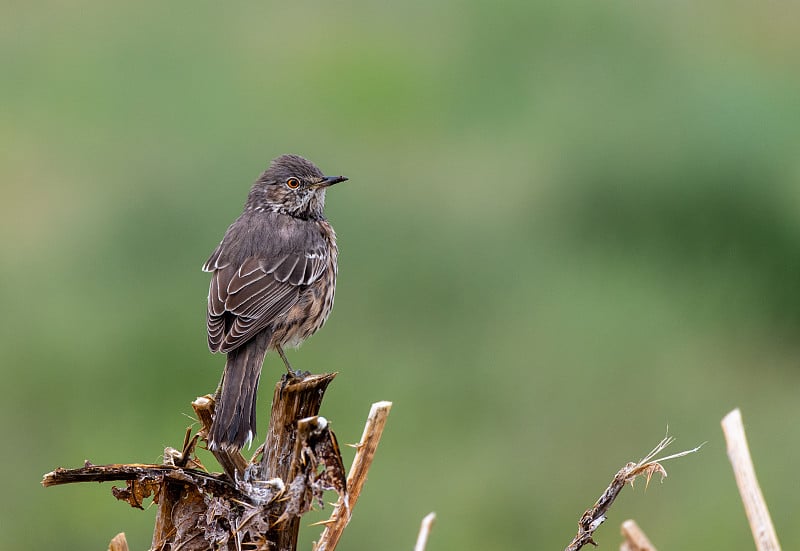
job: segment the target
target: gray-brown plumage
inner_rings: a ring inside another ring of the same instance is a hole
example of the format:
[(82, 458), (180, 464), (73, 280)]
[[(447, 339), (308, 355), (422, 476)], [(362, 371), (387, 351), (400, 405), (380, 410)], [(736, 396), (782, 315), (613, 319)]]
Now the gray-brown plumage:
[(215, 413), (209, 441), (212, 448), (241, 448), (253, 438), (256, 429), (255, 406), (258, 381), (267, 350), (277, 350), (290, 370), (283, 351), (286, 346), (296, 347), (324, 324), (332, 309), (337, 271), (336, 235), (323, 213), (326, 187), (348, 179), (342, 176), (327, 177), (311, 162), (296, 155), (282, 155), (273, 161), (252, 187), (242, 214), (228, 229), (222, 241), (203, 267), (204, 271), (212, 272), (208, 301), (207, 323), (208, 343), (212, 352), (226, 352), (227, 358), (221, 383), (217, 392)]

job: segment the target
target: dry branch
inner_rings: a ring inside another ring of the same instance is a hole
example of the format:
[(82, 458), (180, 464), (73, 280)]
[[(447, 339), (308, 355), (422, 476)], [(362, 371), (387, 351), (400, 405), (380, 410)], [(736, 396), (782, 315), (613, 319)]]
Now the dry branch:
[(758, 482), (749, 449), (740, 411), (738, 407), (725, 416), (721, 423), (727, 444), (727, 453), (732, 466), (739, 491), (758, 551), (777, 551), (781, 549), (766, 503)]
[(382, 434), (392, 403), (387, 401), (373, 403), (360, 441), (357, 445), (357, 450), (347, 478), (347, 492), (344, 496), (340, 496), (321, 536), (319, 541), (313, 545), (313, 551), (334, 551), (343, 532), (350, 520), (352, 512), (365, 482), (371, 464)]
[(587, 544), (598, 545), (593, 539), (593, 532), (606, 520), (606, 515), (612, 504), (626, 484), (630, 483), (632, 486), (635, 479), (640, 476), (644, 476), (648, 484), (653, 474), (660, 474), (663, 480), (668, 474), (660, 463), (664, 461), (693, 453), (699, 450), (702, 445), (693, 449), (654, 460), (656, 455), (673, 442), (674, 438), (666, 436), (654, 449), (637, 463), (630, 462), (617, 472), (611, 483), (593, 506), (585, 511), (578, 523), (578, 532), (570, 544), (566, 547), (564, 551), (577, 551)]
[(156, 483), (164, 478), (194, 485), (216, 495), (247, 500), (247, 496), (238, 491), (236, 487), (225, 477), (193, 469), (186, 469), (172, 465), (140, 464), (130, 464), (94, 465), (87, 461), (83, 468), (71, 469), (58, 468), (43, 476), (42, 485), (47, 487), (71, 483), (120, 481), (133, 482), (139, 485), (145, 485), (149, 483)]

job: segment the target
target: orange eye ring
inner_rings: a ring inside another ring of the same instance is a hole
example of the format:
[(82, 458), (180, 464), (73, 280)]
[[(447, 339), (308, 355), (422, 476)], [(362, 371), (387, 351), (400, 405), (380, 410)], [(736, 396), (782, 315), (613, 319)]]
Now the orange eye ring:
[(291, 189), (296, 189), (300, 186), (300, 182), (298, 178), (292, 177), (290, 177), (286, 182), (287, 187)]

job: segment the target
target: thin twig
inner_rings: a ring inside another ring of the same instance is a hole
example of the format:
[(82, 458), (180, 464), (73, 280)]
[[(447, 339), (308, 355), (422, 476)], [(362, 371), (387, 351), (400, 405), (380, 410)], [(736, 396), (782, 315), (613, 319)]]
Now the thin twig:
[(629, 519), (623, 522), (621, 526), (621, 533), (625, 540), (621, 547), (621, 551), (656, 551), (656, 549), (641, 529), (634, 520)]
[(340, 497), (336, 504), (329, 520), (325, 522), (326, 526), (318, 541), (313, 545), (313, 551), (333, 551), (350, 519), (352, 511), (357, 501), (364, 484), (383, 431), (392, 403), (387, 401), (373, 403), (347, 479), (347, 494), (345, 498)]
[(182, 468), (169, 465), (143, 464), (131, 464), (93, 465), (87, 461), (85, 467), (74, 469), (59, 468), (49, 473), (45, 474), (41, 483), (45, 487), (71, 483), (143, 480), (164, 477), (170, 478), (179, 482), (191, 483), (199, 487), (207, 488), (216, 495), (234, 496), (240, 499), (248, 499), (245, 495), (240, 493), (234, 485), (220, 475), (215, 475), (195, 469)]
[(644, 476), (648, 485), (653, 474), (661, 474), (662, 480), (668, 475), (660, 462), (684, 456), (698, 451), (703, 444), (695, 448), (657, 459), (654, 457), (674, 441), (673, 437), (665, 436), (656, 447), (637, 463), (629, 462), (614, 477), (611, 483), (592, 507), (586, 510), (579, 521), (579, 529), (574, 539), (565, 549), (565, 551), (577, 551), (587, 544), (597, 545), (592, 536), (594, 532), (606, 519), (606, 514), (624, 486), (629, 482), (632, 486), (635, 479), (640, 476)]
[(413, 551), (425, 551), (427, 541), (436, 518), (436, 514), (433, 511), (423, 518), (416, 543)]
[(727, 453), (732, 466), (739, 491), (758, 551), (779, 551), (781, 548), (763, 495), (756, 476), (744, 429), (740, 410), (736, 408), (724, 417), (721, 423), (727, 444)]

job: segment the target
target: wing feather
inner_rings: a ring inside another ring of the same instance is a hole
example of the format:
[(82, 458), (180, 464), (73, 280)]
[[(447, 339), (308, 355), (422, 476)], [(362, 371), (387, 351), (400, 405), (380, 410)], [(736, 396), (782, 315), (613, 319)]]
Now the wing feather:
[(282, 283), (288, 281), (295, 267), (298, 263), (300, 259), (298, 255), (290, 255), (279, 265), (278, 265), (273, 274), (276, 280)]
[(204, 266), (204, 270), (212, 272), (208, 298), (207, 327), (209, 348), (215, 352), (229, 352), (253, 338), (256, 334), (284, 316), (298, 301), (304, 288), (320, 278), (327, 267), (328, 254), (326, 245), (318, 228), (308, 221), (287, 220), (271, 213), (260, 213), (260, 218), (241, 223), (241, 218), (230, 227), (225, 237)]

